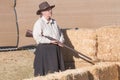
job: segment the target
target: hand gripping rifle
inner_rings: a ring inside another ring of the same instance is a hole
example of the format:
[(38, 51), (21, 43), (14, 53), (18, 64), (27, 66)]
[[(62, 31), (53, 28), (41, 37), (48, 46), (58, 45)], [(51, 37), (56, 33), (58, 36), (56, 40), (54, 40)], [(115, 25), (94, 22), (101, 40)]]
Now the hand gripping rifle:
[(59, 46), (59, 44), (60, 44), (64, 45), (62, 46), (72, 51), (76, 54), (82, 59), (87, 62), (93, 64), (91, 65), (95, 65), (95, 64), (90, 57), (87, 56), (79, 52), (68, 46), (53, 38), (48, 36), (43, 36), (51, 40), (56, 40)]

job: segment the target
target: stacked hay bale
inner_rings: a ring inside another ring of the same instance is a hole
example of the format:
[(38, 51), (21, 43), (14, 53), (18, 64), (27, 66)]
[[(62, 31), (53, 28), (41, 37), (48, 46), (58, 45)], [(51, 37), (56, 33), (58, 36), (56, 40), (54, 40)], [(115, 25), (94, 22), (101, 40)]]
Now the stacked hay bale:
[(97, 53), (97, 57), (102, 60), (107, 61), (116, 61), (120, 60), (119, 58), (120, 54), (120, 27), (118, 26), (108, 26), (110, 27), (106, 26), (108, 27), (103, 27), (96, 30), (97, 36), (97, 41), (98, 45), (97, 49), (98, 47), (97, 51), (98, 49)]
[[(96, 34), (94, 30), (88, 29), (80, 29), (76, 30), (74, 29), (70, 29), (72, 30), (68, 30), (64, 31), (65, 41), (66, 39), (65, 44), (69, 46), (75, 50), (91, 58), (91, 59), (95, 59), (96, 57)], [(69, 64), (73, 62), (73, 68), (78, 67), (85, 66), (86, 64), (88, 65), (89, 63), (85, 63), (83, 59), (82, 61), (81, 58), (77, 55), (73, 54), (75, 53), (70, 50), (66, 49), (64, 50), (63, 51), (64, 59), (67, 67), (68, 66), (69, 66)], [(68, 63), (68, 65), (66, 64)]]
[(39, 76), (34, 78), (28, 79), (23, 79), (26, 80), (119, 80), (119, 75), (120, 75), (118, 71), (119, 69), (117, 64), (115, 63), (100, 63), (94, 66), (82, 68), (81, 69), (67, 70), (63, 72), (51, 74), (49, 74), (45, 76)]
[(119, 75), (120, 75), (118, 69), (119, 71), (119, 68), (117, 64), (113, 62), (114, 63), (110, 62), (104, 62), (106, 63), (100, 62), (102, 63), (99, 63), (92, 67), (89, 67), (88, 69), (91, 75), (90, 79), (95, 80), (120, 80), (118, 79)]
[(89, 80), (89, 75), (88, 74), (89, 72), (85, 70), (77, 69), (75, 70), (67, 70), (64, 72), (57, 73), (51, 74), (46, 75), (48, 76), (39, 76), (34, 78), (28, 79), (23, 79), (26, 80)]

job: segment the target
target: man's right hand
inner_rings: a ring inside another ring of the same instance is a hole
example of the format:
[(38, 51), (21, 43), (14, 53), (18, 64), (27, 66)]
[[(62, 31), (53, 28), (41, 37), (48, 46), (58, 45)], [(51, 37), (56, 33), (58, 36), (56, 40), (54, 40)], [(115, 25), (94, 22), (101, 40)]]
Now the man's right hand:
[(51, 43), (54, 44), (61, 46), (59, 47), (64, 47), (64, 44), (59, 42), (56, 40), (52, 40)]

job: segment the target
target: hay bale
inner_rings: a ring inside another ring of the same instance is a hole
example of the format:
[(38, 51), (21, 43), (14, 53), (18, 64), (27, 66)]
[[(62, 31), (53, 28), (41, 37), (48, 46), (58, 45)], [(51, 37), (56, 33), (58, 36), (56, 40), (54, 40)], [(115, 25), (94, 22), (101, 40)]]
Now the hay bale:
[(107, 27), (103, 27), (96, 30), (98, 40), (97, 38), (98, 48), (98, 50), (97, 55), (99, 59), (104, 60), (112, 61), (116, 61), (120, 60), (119, 58), (120, 54), (120, 35), (119, 37), (120, 31), (120, 26), (111, 26)]
[(100, 63), (95, 66), (91, 68), (89, 68), (90, 72), (93, 76), (93, 79), (96, 80), (119, 80), (118, 77), (119, 73), (118, 75), (118, 65), (117, 65), (114, 63)]
[[(49, 76), (48, 80), (90, 80), (88, 78), (88, 71), (79, 69), (75, 69), (77, 70), (67, 70), (63, 72), (53, 74), (51, 79), (50, 78)], [(50, 76), (52, 75), (47, 75)]]
[(40, 80), (44, 79), (42, 80), (120, 80), (118, 79), (119, 77), (119, 68), (118, 66), (120, 63), (110, 62), (104, 62), (106, 63), (100, 62), (102, 63), (99, 63), (94, 66), (81, 68), (82, 69), (75, 69), (67, 70), (63, 72), (59, 72), (59, 73), (57, 72), (53, 74), (49, 74), (43, 77), (44, 76), (36, 77), (38, 78), (24, 79), (27, 80), (38, 80), (36, 79)]
[(58, 72), (60, 73), (57, 72), (53, 74), (49, 74), (45, 76), (40, 76), (35, 78), (27, 79), (23, 79), (26, 80), (38, 80), (36, 79), (41, 80), (89, 80), (88, 75), (88, 71), (80, 69), (75, 69), (77, 70), (67, 70), (63, 72)]
[(59, 75), (58, 73), (59, 77), (58, 75), (58, 80), (88, 80), (88, 72), (85, 70), (75, 69), (77, 70), (70, 69), (72, 70), (67, 70), (63, 72), (62, 71)]
[[(65, 41), (66, 39), (65, 44), (67, 45), (79, 52), (93, 59), (96, 57), (96, 35), (94, 30), (88, 29), (80, 29), (76, 30), (74, 29), (70, 29), (72, 30), (68, 30), (64, 31)], [(71, 51), (67, 49), (66, 50), (65, 48), (63, 53), (65, 62), (69, 62), (80, 61), (84, 61), (82, 60)]]
[[(118, 66), (114, 64), (112, 65), (111, 65), (103, 67), (101, 65), (101, 70), (99, 72), (99, 79), (102, 80), (119, 80), (118, 77)], [(102, 65), (107, 65), (105, 64), (104, 64)]]
[(120, 80), (120, 62), (116, 62), (116, 65), (118, 65), (118, 79)]
[[(89, 80), (89, 78), (88, 71), (83, 72), (85, 73), (78, 72), (77, 68), (75, 71), (77, 72), (73, 74), (74, 79), (72, 80)], [(79, 71), (80, 71), (80, 70), (79, 69)]]

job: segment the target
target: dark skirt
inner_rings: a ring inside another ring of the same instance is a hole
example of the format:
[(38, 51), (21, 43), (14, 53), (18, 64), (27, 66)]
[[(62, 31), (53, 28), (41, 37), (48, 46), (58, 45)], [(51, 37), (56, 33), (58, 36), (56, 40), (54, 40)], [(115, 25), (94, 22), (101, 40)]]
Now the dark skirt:
[(52, 44), (39, 44), (36, 49), (35, 53), (34, 66), (34, 76), (36, 76), (43, 75), (41, 76), (48, 74), (49, 73), (58, 72), (59, 70), (64, 71), (65, 70), (64, 65), (63, 59), (62, 55), (60, 51), (60, 47), (56, 45)]

